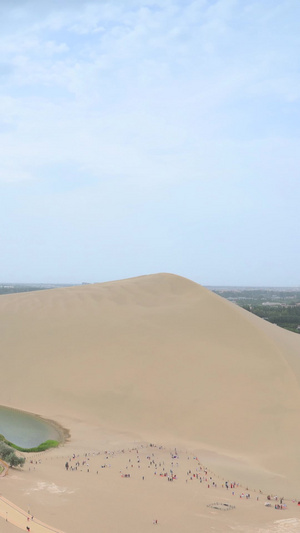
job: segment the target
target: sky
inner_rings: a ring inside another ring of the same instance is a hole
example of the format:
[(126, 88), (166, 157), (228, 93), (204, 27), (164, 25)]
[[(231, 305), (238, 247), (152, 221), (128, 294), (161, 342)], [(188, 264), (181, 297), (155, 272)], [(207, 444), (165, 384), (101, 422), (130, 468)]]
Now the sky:
[(300, 204), (300, 59), (300, 0), (30, 0), (0, 0), (0, 282), (72, 283), (100, 282), (168, 271), (189, 278), (203, 285), (300, 286), (299, 208)]

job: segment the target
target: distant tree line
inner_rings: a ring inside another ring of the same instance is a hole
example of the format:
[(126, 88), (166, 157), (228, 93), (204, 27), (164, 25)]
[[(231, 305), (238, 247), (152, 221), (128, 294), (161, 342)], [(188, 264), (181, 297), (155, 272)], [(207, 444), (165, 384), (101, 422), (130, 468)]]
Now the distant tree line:
[(285, 307), (281, 305), (275, 306), (260, 305), (256, 306), (244, 305), (243, 308), (264, 319), (279, 326), (294, 332), (300, 333), (300, 330), (297, 329), (300, 324), (300, 306), (290, 305)]
[(300, 297), (300, 291), (298, 288), (286, 290), (282, 289), (261, 289), (214, 289), (213, 293), (214, 292), (221, 295), (225, 298), (246, 298), (257, 299), (255, 298), (264, 299), (272, 299), (276, 298), (280, 299)]
[(46, 290), (71, 286), (72, 285), (66, 284), (7, 284), (1, 283), (0, 286), (0, 295), (10, 294), (15, 293), (30, 292), (35, 291)]
[(291, 288), (241, 288), (236, 287), (234, 288), (215, 288), (213, 292), (231, 301), (258, 316), (268, 321), (293, 332), (300, 333), (300, 329), (297, 328), (300, 326), (300, 291), (299, 287)]

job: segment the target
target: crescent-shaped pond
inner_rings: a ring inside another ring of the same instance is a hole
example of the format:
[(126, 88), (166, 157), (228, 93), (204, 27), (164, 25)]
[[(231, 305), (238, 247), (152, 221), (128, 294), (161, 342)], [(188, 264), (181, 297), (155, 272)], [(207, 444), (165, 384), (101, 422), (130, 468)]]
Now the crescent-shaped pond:
[(0, 434), (4, 436), (6, 440), (11, 442), (16, 445), (23, 448), (32, 448), (38, 446), (48, 440), (52, 440), (60, 442), (63, 440), (62, 433), (56, 425), (50, 421), (45, 420), (40, 417), (30, 413), (13, 409), (6, 407), (0, 406)]

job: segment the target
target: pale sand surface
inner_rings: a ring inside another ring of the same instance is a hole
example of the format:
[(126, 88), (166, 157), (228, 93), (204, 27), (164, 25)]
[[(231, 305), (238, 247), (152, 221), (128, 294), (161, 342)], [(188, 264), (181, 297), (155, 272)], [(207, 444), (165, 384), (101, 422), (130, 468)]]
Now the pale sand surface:
[[(67, 533), (108, 531), (115, 532), (146, 532), (158, 528), (165, 531), (210, 531), (263, 532), (300, 531), (300, 508), (290, 500), (300, 498), (299, 474), (300, 354), (300, 337), (263, 321), (186, 279), (167, 274), (162, 274), (115, 282), (0, 297), (0, 360), (6, 376), (0, 387), (0, 404), (29, 411), (53, 420), (71, 431), (71, 439), (64, 446), (32, 458), (33, 463), (27, 462), (23, 470), (14, 470), (0, 480), (0, 494), (42, 521)], [(265, 507), (266, 494), (284, 496), (287, 509), (281, 510)], [(207, 506), (215, 501), (235, 505), (233, 510), (221, 511)], [(170, 471), (172, 460), (177, 479), (171, 482), (159, 474)], [(20, 530), (2, 519), (0, 531), (4, 533)], [(77, 471), (64, 469), (66, 460), (80, 463)], [(223, 486), (226, 481), (239, 483), (233, 494)], [(199, 482), (200, 468), (209, 468), (205, 481)], [(177, 447), (178, 462), (169, 455)], [(33, 520), (31, 532), (40, 531)], [(239, 497), (248, 491), (251, 498)], [(154, 465), (146, 458), (153, 455)], [(129, 472), (130, 478), (120, 476)]]

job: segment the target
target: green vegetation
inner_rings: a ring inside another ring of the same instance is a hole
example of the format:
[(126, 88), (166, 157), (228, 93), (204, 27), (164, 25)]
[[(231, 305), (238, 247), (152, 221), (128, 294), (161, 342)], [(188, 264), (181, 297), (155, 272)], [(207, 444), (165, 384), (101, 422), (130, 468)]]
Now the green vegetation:
[(19, 451), (27, 453), (36, 452), (41, 452), (46, 450), (52, 448), (58, 447), (60, 443), (58, 441), (54, 440), (48, 440), (40, 444), (39, 446), (30, 448), (25, 448), (18, 446), (14, 444), (9, 441), (7, 441), (3, 435), (0, 435), (0, 443), (1, 445), (1, 441), (11, 448), (13, 448)]
[(0, 443), (0, 458), (2, 459), (12, 467), (23, 466), (25, 462), (25, 458), (17, 456), (12, 448), (4, 442), (2, 440)]
[(54, 440), (48, 440), (43, 443), (42, 442), (39, 446), (31, 448), (22, 448), (15, 445), (13, 445), (14, 448), (20, 451), (27, 452), (27, 453), (34, 452), (41, 452), (46, 450), (52, 448), (58, 447), (60, 443), (58, 441)]
[(294, 288), (230, 288), (212, 288), (213, 291), (223, 297), (233, 302), (256, 315), (268, 321), (293, 332), (300, 334), (300, 288)]
[(284, 328), (297, 333), (300, 333), (300, 306), (267, 306), (269, 305), (253, 306), (246, 305), (242, 306), (247, 310), (250, 311), (256, 315), (277, 325)]

